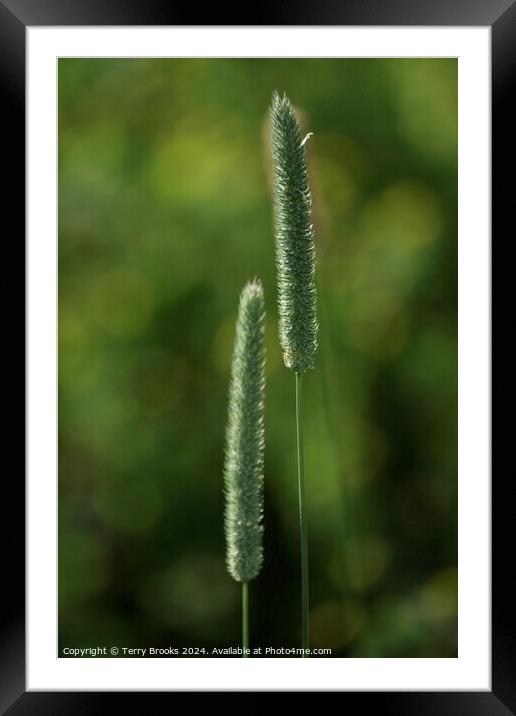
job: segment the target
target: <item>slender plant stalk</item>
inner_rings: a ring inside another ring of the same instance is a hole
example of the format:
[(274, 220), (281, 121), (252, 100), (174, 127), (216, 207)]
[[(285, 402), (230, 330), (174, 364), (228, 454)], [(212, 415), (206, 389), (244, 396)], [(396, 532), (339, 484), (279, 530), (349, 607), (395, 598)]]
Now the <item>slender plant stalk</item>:
[(264, 324), (265, 318), (263, 288), (259, 280), (255, 279), (243, 288), (240, 298), (232, 363), (224, 470), (226, 559), (227, 568), (233, 578), (242, 584), (242, 636), (243, 646), (249, 648), (249, 581), (255, 578), (261, 570), (263, 559), (263, 481), (265, 373)]
[(246, 650), (249, 649), (249, 586), (248, 582), (242, 582), (242, 635), (243, 657), (247, 658)]
[[(308, 547), (308, 533), (307, 516), (305, 500), (304, 469), (303, 437), (302, 426), (302, 374), (296, 372), (296, 423), (297, 445), (298, 477), (299, 511), (301, 552), (302, 607), (302, 648), (306, 651), (309, 647), (309, 570)], [(306, 657), (305, 652), (302, 657)]]
[(302, 375), (306, 370), (314, 368), (317, 348), (317, 302), (315, 280), (315, 252), (313, 228), (311, 221), (311, 194), (308, 179), (305, 151), (309, 133), (303, 139), (293, 106), (288, 98), (274, 93), (271, 106), (272, 150), (274, 174), (274, 216), (278, 294), (279, 332), (285, 365), (296, 374), (296, 414), (301, 564), (302, 647), (306, 651), (309, 647), (309, 572), (307, 514), (305, 498), (301, 398)]

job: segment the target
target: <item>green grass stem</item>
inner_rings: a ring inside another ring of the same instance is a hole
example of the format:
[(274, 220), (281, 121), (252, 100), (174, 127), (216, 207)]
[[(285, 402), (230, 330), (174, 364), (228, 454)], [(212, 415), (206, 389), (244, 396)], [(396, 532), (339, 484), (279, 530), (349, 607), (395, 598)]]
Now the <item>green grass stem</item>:
[[(296, 423), (297, 445), (298, 479), (299, 509), (300, 533), (301, 559), (301, 595), (302, 617), (302, 649), (309, 649), (309, 569), (308, 546), (308, 533), (307, 516), (305, 496), (304, 473), (304, 459), (303, 442), (302, 419), (302, 374), (296, 372)], [(303, 653), (303, 657), (308, 656)]]
[(246, 649), (249, 649), (250, 640), (249, 639), (249, 586), (248, 582), (243, 582), (242, 585), (242, 645), (244, 650), (243, 657), (247, 659)]

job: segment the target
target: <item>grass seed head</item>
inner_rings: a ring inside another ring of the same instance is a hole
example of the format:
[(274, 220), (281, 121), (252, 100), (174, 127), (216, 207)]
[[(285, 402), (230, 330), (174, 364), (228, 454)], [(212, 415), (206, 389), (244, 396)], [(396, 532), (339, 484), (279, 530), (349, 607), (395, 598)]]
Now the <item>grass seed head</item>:
[(246, 582), (256, 577), (261, 569), (263, 558), (263, 547), (262, 543), (264, 426), (265, 360), (264, 340), (265, 318), (263, 289), (260, 281), (256, 279), (246, 284), (241, 293), (237, 320), (230, 386), (224, 476), (226, 505), (225, 514), (226, 558), (228, 571), (238, 582)]
[(305, 152), (306, 143), (310, 135), (302, 136), (292, 104), (286, 96), (281, 97), (275, 92), (273, 96), (271, 109), (272, 151), (274, 174), (274, 225), (275, 229), (280, 339), (286, 366), (296, 372), (301, 373), (314, 367), (315, 355), (317, 348), (317, 300), (315, 282), (315, 253), (313, 227), (311, 220), (311, 194), (308, 179)]

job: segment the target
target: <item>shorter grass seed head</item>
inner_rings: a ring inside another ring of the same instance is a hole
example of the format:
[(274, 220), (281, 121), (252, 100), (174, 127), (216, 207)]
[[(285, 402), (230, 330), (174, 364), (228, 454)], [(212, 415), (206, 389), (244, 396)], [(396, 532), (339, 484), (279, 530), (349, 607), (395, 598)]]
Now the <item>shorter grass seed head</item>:
[(264, 342), (265, 318), (263, 289), (260, 281), (256, 279), (246, 284), (241, 293), (237, 320), (230, 387), (224, 475), (226, 506), (225, 515), (226, 555), (227, 568), (234, 579), (240, 582), (246, 582), (256, 577), (261, 569), (263, 558), (262, 540), (264, 431), (265, 357)]

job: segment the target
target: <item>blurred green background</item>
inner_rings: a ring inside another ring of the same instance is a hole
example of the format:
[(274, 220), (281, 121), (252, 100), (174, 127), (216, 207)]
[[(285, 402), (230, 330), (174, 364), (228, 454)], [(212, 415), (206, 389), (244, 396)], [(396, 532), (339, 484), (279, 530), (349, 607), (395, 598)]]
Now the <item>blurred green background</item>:
[(224, 559), (222, 472), (228, 382), (238, 295), (246, 279), (258, 274), (264, 283), (268, 316), (265, 495), (265, 565), (251, 589), (253, 646), (299, 646), (300, 594), (293, 373), (283, 367), (277, 334), (274, 250), (272, 230), (267, 116), (272, 90), (286, 91), (313, 135), (308, 146), (317, 239), (320, 334), (318, 365), (304, 380), (306, 469), (311, 569), (311, 645), (333, 648), (333, 657), (444, 657), (457, 655), (457, 66), (455, 59), (121, 59), (60, 59), (59, 71), (59, 645), (63, 646), (237, 646), (240, 642), (240, 587), (226, 573)]

